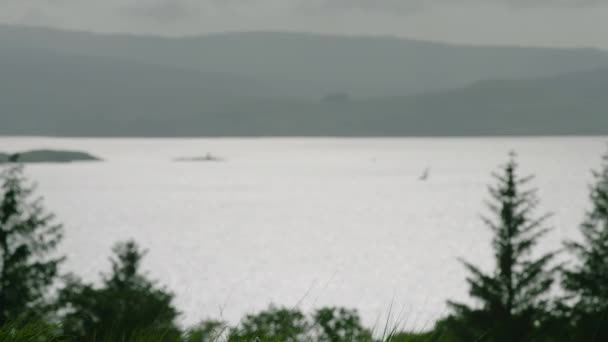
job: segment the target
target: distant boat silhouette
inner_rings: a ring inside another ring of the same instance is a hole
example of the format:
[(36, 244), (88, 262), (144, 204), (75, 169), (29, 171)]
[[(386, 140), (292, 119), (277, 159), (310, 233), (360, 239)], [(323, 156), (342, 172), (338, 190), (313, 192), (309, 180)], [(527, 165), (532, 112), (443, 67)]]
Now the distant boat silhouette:
[(419, 180), (424, 181), (428, 180), (428, 179), (430, 175), (430, 168), (426, 168), (423, 172), (421, 176), (420, 175)]
[(209, 153), (208, 152), (205, 156), (199, 157), (180, 158), (174, 159), (177, 161), (200, 162), (211, 161), (222, 161), (223, 159), (213, 155)]
[(222, 160), (218, 157), (214, 156), (209, 153), (208, 153), (202, 158), (201, 158), (202, 160), (207, 161), (217, 161)]

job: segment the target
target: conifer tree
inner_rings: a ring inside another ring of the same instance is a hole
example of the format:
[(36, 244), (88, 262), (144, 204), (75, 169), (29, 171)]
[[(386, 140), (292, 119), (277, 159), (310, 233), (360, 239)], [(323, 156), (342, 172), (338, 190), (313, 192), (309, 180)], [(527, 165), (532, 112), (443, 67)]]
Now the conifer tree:
[(32, 198), (35, 187), (28, 185), (23, 173), (23, 165), (11, 164), (4, 169), (1, 176), (2, 183), (0, 193), (0, 326), (9, 321), (15, 321), (25, 319), (39, 319), (47, 307), (46, 296), (48, 289), (54, 282), (58, 274), (58, 267), (64, 259), (53, 255), (56, 248), (62, 238), (62, 226), (53, 223), (53, 215), (45, 212), (40, 198)]
[(577, 329), (577, 338), (592, 341), (601, 341), (608, 340), (608, 189), (608, 153), (603, 156), (603, 165), (601, 171), (593, 171), (595, 182), (590, 188), (591, 209), (587, 212), (584, 220), (580, 227), (582, 238), (581, 242), (570, 241), (566, 243), (566, 249), (576, 256), (578, 260), (574, 266), (564, 271), (563, 287), (574, 301), (573, 322)]
[(492, 248), (494, 252), (495, 268), (491, 273), (485, 273), (471, 263), (462, 261), (470, 274), (467, 280), (470, 287), (470, 294), (480, 305), (476, 307), (450, 302), (450, 306), (455, 310), (456, 318), (448, 320), (452, 325), (450, 333), (458, 335), (464, 340), (503, 341), (529, 341), (538, 333), (548, 305), (547, 294), (552, 284), (555, 269), (548, 267), (555, 253), (549, 253), (534, 258), (532, 251), (539, 239), (549, 231), (544, 224), (549, 215), (535, 217), (534, 212), (538, 203), (536, 190), (527, 188), (532, 177), (521, 178), (517, 175), (518, 165), (515, 160), (515, 154), (511, 153), (509, 161), (502, 169), (500, 174), (494, 174), (497, 184), (489, 187), (490, 199), (488, 206), (493, 217), (483, 217), (483, 221), (493, 232)]
[(68, 279), (66, 286), (60, 293), (59, 302), (60, 309), (63, 313), (62, 321), (65, 335), (86, 339), (104, 338), (110, 340), (129, 340), (143, 334), (161, 334), (167, 338), (178, 336), (180, 331), (175, 324), (175, 320), (179, 314), (173, 305), (173, 294), (158, 286), (140, 271), (141, 262), (145, 253), (132, 240), (122, 243), (117, 243), (113, 249), (114, 256), (111, 260), (112, 266), (112, 272), (103, 276), (102, 287), (96, 289), (93, 285), (82, 283), (79, 279), (73, 278)]

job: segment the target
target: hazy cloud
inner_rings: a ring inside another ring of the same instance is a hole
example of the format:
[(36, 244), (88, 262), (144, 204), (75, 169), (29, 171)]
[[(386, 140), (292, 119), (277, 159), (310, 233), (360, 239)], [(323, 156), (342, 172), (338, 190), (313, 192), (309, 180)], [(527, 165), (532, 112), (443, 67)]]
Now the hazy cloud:
[(597, 5), (608, 5), (608, 0), (107, 0), (103, 1), (93, 0), (0, 0), (0, 13), (5, 8), (22, 8), (24, 12), (28, 11), (49, 12), (57, 13), (62, 11), (70, 13), (77, 9), (81, 11), (98, 11), (102, 9), (106, 12), (113, 12), (117, 14), (150, 21), (167, 22), (189, 19), (208, 14), (216, 14), (236, 12), (248, 12), (254, 15), (282, 15), (302, 13), (317, 15), (339, 15), (353, 12), (364, 13), (390, 13), (401, 14), (422, 11), (429, 8), (447, 6), (453, 7), (466, 6), (481, 6), (496, 5), (519, 9), (539, 7), (570, 8), (582, 8)]
[(315, 9), (320, 12), (327, 11), (333, 12), (348, 11), (357, 11), (406, 12), (422, 10), (428, 7), (446, 5), (454, 6), (463, 5), (486, 5), (490, 4), (501, 5), (514, 8), (541, 7), (585, 7), (594, 5), (607, 4), (608, 0), (309, 0), (307, 1), (299, 1), (302, 8), (309, 9)]
[(308, 12), (316, 13), (320, 14), (325, 13), (330, 14), (335, 13), (355, 11), (368, 12), (389, 12), (402, 13), (422, 10), (427, 5), (436, 0), (310, 0), (308, 1), (299, 1), (298, 5), (298, 9)]
[[(513, 9), (540, 8), (581, 8), (598, 5), (608, 4), (608, 0), (132, 0), (120, 6), (121, 11), (130, 16), (163, 22), (191, 19), (197, 15), (246, 12), (252, 15), (265, 15), (270, 16), (295, 14), (318, 15), (340, 15), (354, 12), (363, 13), (397, 14), (401, 15), (423, 11), (430, 8), (440, 7), (479, 6), (497, 5)], [(76, 0), (36, 0), (55, 3), (59, 3)]]
[(0, 23), (35, 25), (105, 32), (123, 32), (168, 35), (188, 35), (227, 31), (297, 31), (357, 35), (390, 35), (421, 39), (445, 41), (460, 43), (559, 46), (592, 46), (608, 48), (608, 20), (608, 0), (102, 0), (0, 0)]
[(182, 20), (186, 18), (196, 16), (200, 9), (185, 1), (177, 0), (154, 0), (150, 1), (137, 1), (123, 6), (120, 10), (123, 13), (131, 16), (153, 21), (168, 22)]

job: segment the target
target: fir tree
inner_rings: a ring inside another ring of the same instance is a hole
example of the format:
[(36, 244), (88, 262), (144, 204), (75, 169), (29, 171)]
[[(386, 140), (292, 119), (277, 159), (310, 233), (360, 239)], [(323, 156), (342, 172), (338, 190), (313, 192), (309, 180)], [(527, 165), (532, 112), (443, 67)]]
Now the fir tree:
[(145, 253), (132, 241), (116, 244), (113, 250), (115, 257), (111, 259), (112, 271), (110, 275), (104, 275), (102, 288), (96, 288), (89, 284), (84, 284), (76, 278), (70, 278), (60, 294), (59, 301), (60, 310), (63, 311), (63, 323), (65, 334), (69, 336), (90, 339), (100, 337), (111, 340), (118, 339), (130, 339), (143, 334), (161, 334), (167, 338), (178, 336), (179, 331), (175, 324), (175, 320), (178, 314), (172, 303), (174, 295), (161, 288), (157, 287), (155, 282), (151, 281), (140, 271), (141, 261)]
[(495, 270), (488, 274), (468, 262), (462, 262), (470, 273), (468, 281), (470, 288), (470, 295), (480, 303), (479, 307), (473, 308), (466, 305), (450, 302), (450, 306), (456, 311), (456, 318), (449, 320), (453, 334), (459, 335), (464, 340), (503, 341), (531, 341), (539, 331), (538, 326), (544, 319), (548, 303), (547, 294), (552, 284), (555, 269), (548, 266), (555, 254), (549, 253), (535, 258), (531, 253), (541, 237), (547, 233), (548, 229), (543, 227), (548, 215), (533, 217), (538, 202), (536, 191), (527, 187), (532, 177), (520, 178), (517, 174), (518, 167), (513, 152), (508, 162), (502, 169), (500, 174), (493, 174), (498, 184), (489, 187), (490, 199), (488, 206), (494, 217), (484, 217), (483, 221), (492, 231), (494, 235), (492, 246), (494, 252)]
[(608, 322), (608, 153), (603, 156), (603, 165), (601, 171), (593, 171), (595, 182), (590, 188), (591, 209), (587, 212), (584, 220), (580, 227), (582, 235), (582, 242), (568, 241), (565, 247), (578, 258), (578, 262), (571, 268), (564, 271), (563, 287), (574, 301), (573, 322), (577, 328), (577, 338), (592, 341), (608, 340), (608, 330), (606, 326)]
[(47, 306), (46, 299), (47, 292), (58, 276), (58, 268), (64, 258), (52, 256), (62, 237), (62, 226), (53, 223), (53, 215), (46, 213), (42, 206), (41, 198), (32, 198), (35, 187), (28, 185), (23, 173), (23, 165), (9, 165), (1, 174), (2, 186), (0, 193), (0, 326), (9, 321), (15, 321), (25, 319), (40, 319)]

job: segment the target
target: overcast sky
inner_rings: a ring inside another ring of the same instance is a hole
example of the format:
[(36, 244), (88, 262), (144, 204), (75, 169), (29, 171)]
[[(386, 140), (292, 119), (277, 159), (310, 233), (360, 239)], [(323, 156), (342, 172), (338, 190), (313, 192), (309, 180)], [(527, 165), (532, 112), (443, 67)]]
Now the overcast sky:
[(608, 49), (608, 0), (0, 0), (0, 23), (31, 25), (109, 32), (123, 32), (171, 35), (187, 35), (227, 31), (282, 30), (362, 35), (385, 35), (453, 42), (480, 44), (598, 47)]

